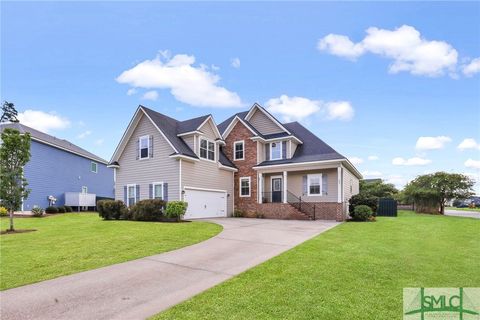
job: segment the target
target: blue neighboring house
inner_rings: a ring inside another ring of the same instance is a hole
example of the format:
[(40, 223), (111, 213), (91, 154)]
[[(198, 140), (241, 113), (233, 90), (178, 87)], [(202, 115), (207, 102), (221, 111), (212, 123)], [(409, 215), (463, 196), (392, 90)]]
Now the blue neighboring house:
[(99, 198), (114, 198), (114, 174), (113, 169), (107, 167), (107, 161), (65, 140), (52, 136), (18, 123), (2, 123), (0, 127), (0, 133), (7, 128), (15, 129), (23, 133), (29, 132), (31, 136), (31, 159), (24, 169), (25, 176), (28, 182), (28, 187), (31, 191), (28, 198), (24, 200), (21, 211), (29, 211), (36, 206), (44, 208), (50, 205), (49, 196), (56, 198), (55, 206), (65, 205), (65, 194), (69, 193), (69, 197), (81, 194), (87, 196), (93, 197), (94, 201)]

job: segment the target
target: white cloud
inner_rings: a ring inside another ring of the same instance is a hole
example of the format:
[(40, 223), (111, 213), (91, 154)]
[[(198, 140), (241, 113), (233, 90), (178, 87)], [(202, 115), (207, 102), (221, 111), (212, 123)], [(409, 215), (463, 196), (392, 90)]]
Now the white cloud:
[(385, 180), (386, 183), (394, 184), (397, 188), (401, 189), (407, 182), (406, 178), (405, 178), (401, 175), (389, 175)]
[(445, 144), (451, 141), (451, 138), (446, 136), (439, 136), (435, 137), (419, 137), (416, 143), (416, 149), (422, 150), (426, 150), (441, 149), (445, 146)]
[(347, 121), (352, 119), (354, 114), (354, 110), (350, 103), (346, 101), (342, 101), (324, 102), (320, 100), (313, 100), (302, 97), (290, 97), (286, 95), (279, 96), (281, 97), (269, 99), (265, 104), (268, 111), (281, 115), (285, 121), (302, 120), (316, 113), (321, 113), (328, 120), (338, 120)]
[(81, 133), (77, 136), (80, 139), (82, 139), (88, 136), (92, 133), (90, 130), (86, 130), (88, 131), (85, 131)]
[(429, 164), (432, 162), (430, 159), (426, 159), (418, 157), (408, 158), (410, 159), (405, 159), (401, 157), (397, 157), (392, 160), (392, 164), (394, 165), (413, 166), (421, 166)]
[(468, 76), (472, 76), (475, 74), (480, 72), (480, 58), (475, 58), (477, 59), (473, 59), (469, 64), (463, 66), (462, 70), (465, 75)]
[(370, 155), (372, 156), (368, 156), (368, 160), (373, 161), (375, 161), (379, 159), (379, 157), (375, 155)]
[(453, 73), (457, 64), (458, 54), (456, 50), (449, 44), (443, 41), (430, 41), (422, 38), (421, 33), (411, 26), (404, 25), (394, 30), (380, 29), (375, 27), (371, 27), (366, 30), (367, 34), (363, 40), (357, 43), (352, 42), (347, 36), (334, 34), (330, 34), (319, 40), (317, 47), (320, 51), (325, 51), (331, 54), (353, 60), (368, 52), (392, 59), (393, 63), (389, 67), (389, 72), (394, 73), (405, 71), (415, 75), (437, 76), (443, 75), (446, 71)]
[(457, 148), (463, 151), (463, 150), (470, 149), (480, 149), (480, 143), (477, 143), (475, 139), (471, 138), (466, 138), (459, 144)]
[(143, 100), (147, 100), (156, 101), (158, 99), (159, 95), (157, 91), (154, 90), (145, 92), (142, 98)]
[(104, 143), (104, 139), (98, 139), (94, 141), (95, 145), (100, 146), (102, 146)]
[(480, 160), (477, 160), (469, 159), (465, 161), (464, 165), (469, 168), (480, 169)]
[(357, 157), (349, 157), (348, 159), (352, 164), (357, 165), (358, 165), (364, 162), (365, 161), (361, 158)]
[(52, 112), (49, 113), (41, 111), (28, 109), (18, 114), (18, 119), (21, 123), (25, 125), (46, 133), (50, 132), (52, 130), (61, 130), (66, 128), (70, 126), (70, 121), (66, 118), (58, 115)]
[(123, 72), (116, 79), (117, 83), (128, 84), (133, 87), (151, 89), (155, 88), (160, 89), (169, 89), (172, 95), (179, 101), (193, 106), (208, 107), (239, 107), (243, 105), (241, 100), (237, 93), (228, 90), (218, 85), (220, 77), (209, 69), (206, 65), (194, 66), (195, 60), (194, 55), (178, 54), (170, 58), (169, 52), (162, 52), (154, 59), (150, 60), (146, 60)]
[(231, 63), (232, 67), (236, 68), (240, 68), (241, 63), (239, 58), (237, 56), (235, 59), (234, 57), (231, 61)]
[(327, 119), (331, 120), (335, 120), (336, 119), (344, 121), (348, 121), (352, 119), (354, 115), (354, 110), (349, 101), (336, 101), (334, 102), (329, 102), (325, 104), (325, 105), (327, 109)]
[(377, 171), (363, 171), (362, 174), (364, 177), (369, 177), (376, 178), (381, 177), (384, 175), (381, 172)]
[(137, 89), (135, 88), (131, 88), (127, 91), (127, 95), (129, 96), (133, 95), (137, 93)]

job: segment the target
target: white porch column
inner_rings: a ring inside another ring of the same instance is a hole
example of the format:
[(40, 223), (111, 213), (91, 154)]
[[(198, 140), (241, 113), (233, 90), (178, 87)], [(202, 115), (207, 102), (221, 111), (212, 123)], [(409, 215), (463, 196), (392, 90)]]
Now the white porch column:
[(283, 203), (287, 203), (287, 171), (283, 171)]
[(263, 179), (263, 175), (264, 174), (260, 173), (258, 175), (258, 200), (257, 198), (259, 204), (261, 204), (263, 200), (262, 194), (263, 196), (263, 190), (264, 186)]
[(337, 178), (338, 182), (337, 191), (337, 202), (342, 204), (343, 183), (342, 185), (343, 176), (342, 173), (342, 169), (339, 165), (339, 167), (337, 167)]

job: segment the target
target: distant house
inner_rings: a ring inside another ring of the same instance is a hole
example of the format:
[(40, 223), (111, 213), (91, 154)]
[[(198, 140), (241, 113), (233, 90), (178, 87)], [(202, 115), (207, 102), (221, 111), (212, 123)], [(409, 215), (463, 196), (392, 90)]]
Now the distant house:
[(0, 133), (7, 128), (15, 129), (23, 133), (28, 132), (31, 136), (31, 159), (24, 169), (24, 173), (29, 185), (30, 195), (23, 201), (21, 211), (29, 211), (36, 206), (44, 208), (52, 204), (48, 197), (56, 199), (55, 206), (69, 205), (77, 207), (88, 207), (95, 206), (96, 197), (114, 198), (113, 170), (107, 167), (107, 161), (65, 140), (52, 136), (18, 123), (5, 123), (0, 125)]

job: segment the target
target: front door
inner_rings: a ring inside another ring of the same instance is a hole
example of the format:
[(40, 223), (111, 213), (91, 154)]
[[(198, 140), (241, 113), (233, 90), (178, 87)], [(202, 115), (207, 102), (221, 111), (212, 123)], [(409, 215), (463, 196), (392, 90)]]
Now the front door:
[(272, 202), (274, 203), (278, 203), (282, 202), (282, 178), (278, 177), (280, 178), (272, 178)]

